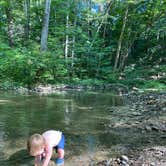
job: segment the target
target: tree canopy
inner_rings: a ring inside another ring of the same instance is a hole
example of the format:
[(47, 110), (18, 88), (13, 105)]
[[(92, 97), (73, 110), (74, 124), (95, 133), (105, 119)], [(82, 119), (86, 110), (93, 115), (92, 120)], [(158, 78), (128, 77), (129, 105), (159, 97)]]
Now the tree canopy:
[[(140, 78), (145, 75), (154, 76), (161, 78), (159, 81), (162, 85), (165, 84), (166, 66), (165, 68), (166, 40), (166, 0), (60, 0), (1, 0), (0, 5), (0, 70), (1, 82), (8, 84), (10, 82), (27, 86), (31, 86), (37, 83), (77, 82), (84, 80), (92, 80), (93, 84), (95, 79), (100, 82), (114, 83), (118, 81), (124, 83), (127, 76), (129, 82), (135, 80), (137, 75), (139, 75), (139, 83), (145, 83)], [(152, 70), (152, 65), (155, 71)]]

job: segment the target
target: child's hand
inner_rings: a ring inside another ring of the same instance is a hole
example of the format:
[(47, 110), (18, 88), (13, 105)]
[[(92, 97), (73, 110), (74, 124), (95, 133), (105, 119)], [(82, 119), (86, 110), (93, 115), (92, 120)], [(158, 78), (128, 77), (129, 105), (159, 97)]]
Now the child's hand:
[(35, 163), (35, 166), (42, 166), (43, 165), (42, 162), (39, 162)]

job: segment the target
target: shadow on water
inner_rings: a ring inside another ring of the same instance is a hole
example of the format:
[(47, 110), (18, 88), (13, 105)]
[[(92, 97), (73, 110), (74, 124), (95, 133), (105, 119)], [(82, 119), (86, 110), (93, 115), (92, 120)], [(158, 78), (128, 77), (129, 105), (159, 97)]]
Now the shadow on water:
[(33, 157), (29, 156), (29, 155), (26, 149), (21, 149), (23, 150), (20, 150), (16, 152), (9, 157), (9, 159), (5, 160), (0, 160), (0, 165), (3, 166), (10, 166), (8, 165), (13, 166), (19, 166), (17, 165), (22, 166), (33, 166)]

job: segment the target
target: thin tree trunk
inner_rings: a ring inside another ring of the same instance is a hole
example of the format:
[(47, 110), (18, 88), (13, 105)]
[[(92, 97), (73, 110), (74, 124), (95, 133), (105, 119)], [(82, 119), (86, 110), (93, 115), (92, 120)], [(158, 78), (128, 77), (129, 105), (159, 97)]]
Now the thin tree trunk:
[(69, 15), (67, 12), (66, 19), (66, 33), (65, 46), (65, 59), (67, 63), (68, 55), (69, 41), (69, 37), (68, 33), (69, 29)]
[(11, 3), (9, 0), (8, 2), (5, 9), (6, 13), (7, 20), (8, 24), (7, 27), (8, 25), (8, 38), (9, 44), (12, 48), (14, 45), (14, 29), (13, 24), (14, 26), (12, 14)]
[(157, 41), (159, 41), (160, 35), (160, 29), (157, 33), (157, 39), (156, 37)]
[(121, 70), (121, 72), (124, 68), (126, 59), (128, 58), (129, 52), (131, 48), (131, 47), (130, 45), (127, 49), (126, 47), (126, 50), (122, 58), (121, 62), (119, 66), (119, 70)]
[(26, 20), (24, 30), (25, 39), (29, 39), (29, 33), (30, 27), (29, 22), (30, 24), (30, 10), (29, 12), (30, 8), (30, 0), (24, 0), (24, 8)]
[[(92, 31), (91, 27), (92, 29), (92, 23), (88, 14), (88, 33), (90, 40), (93, 36)], [(91, 11), (92, 7), (92, 0), (88, 0), (88, 6), (89, 4), (88, 8), (89, 6), (89, 11)]]
[(120, 38), (119, 36), (118, 46), (116, 54), (115, 62), (114, 67), (114, 71), (117, 69), (120, 55), (121, 48), (123, 37), (126, 24), (127, 20), (128, 12), (128, 8), (127, 6), (125, 13), (125, 15), (123, 21), (123, 25), (121, 31)]
[[(110, 8), (113, 2), (114, 1), (110, 1), (108, 4), (108, 5), (105, 12), (103, 16), (103, 19), (102, 19), (100, 24), (99, 25), (95, 34), (93, 40), (90, 45), (89, 50), (91, 49), (93, 45), (95, 40), (96, 40), (98, 34), (105, 20), (106, 18), (107, 20), (107, 16), (108, 18)], [(104, 33), (104, 35), (105, 35), (105, 34)]]
[[(75, 34), (73, 34), (73, 38), (72, 43), (73, 44), (72, 47), (72, 61), (71, 66), (73, 69), (74, 64), (74, 60), (75, 52)], [(76, 30), (76, 23), (77, 21), (75, 16), (74, 23), (74, 27)]]
[(48, 33), (49, 20), (50, 12), (51, 0), (46, 0), (45, 3), (45, 9), (44, 20), (42, 29), (41, 38), (41, 45), (40, 49), (41, 51), (45, 51), (47, 49), (47, 45)]
[(122, 54), (123, 56), (121, 58), (119, 66), (119, 70), (123, 71), (125, 67), (125, 63), (127, 59), (130, 52), (132, 46), (136, 38), (137, 34), (138, 33), (131, 34), (131, 30), (128, 35), (130, 39), (131, 38), (131, 40), (129, 40), (128, 47), (127, 45), (126, 50), (124, 54)]

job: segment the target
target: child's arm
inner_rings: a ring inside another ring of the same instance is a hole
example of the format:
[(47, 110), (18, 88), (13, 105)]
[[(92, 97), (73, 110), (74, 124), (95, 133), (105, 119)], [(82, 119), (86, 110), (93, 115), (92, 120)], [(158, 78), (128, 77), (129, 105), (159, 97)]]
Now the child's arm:
[(35, 166), (41, 166), (42, 165), (41, 160), (41, 156), (39, 155), (35, 157)]
[(42, 164), (42, 166), (48, 166), (50, 160), (52, 155), (52, 151), (53, 151), (52, 147), (48, 146), (47, 145), (46, 151), (46, 155), (44, 160)]

